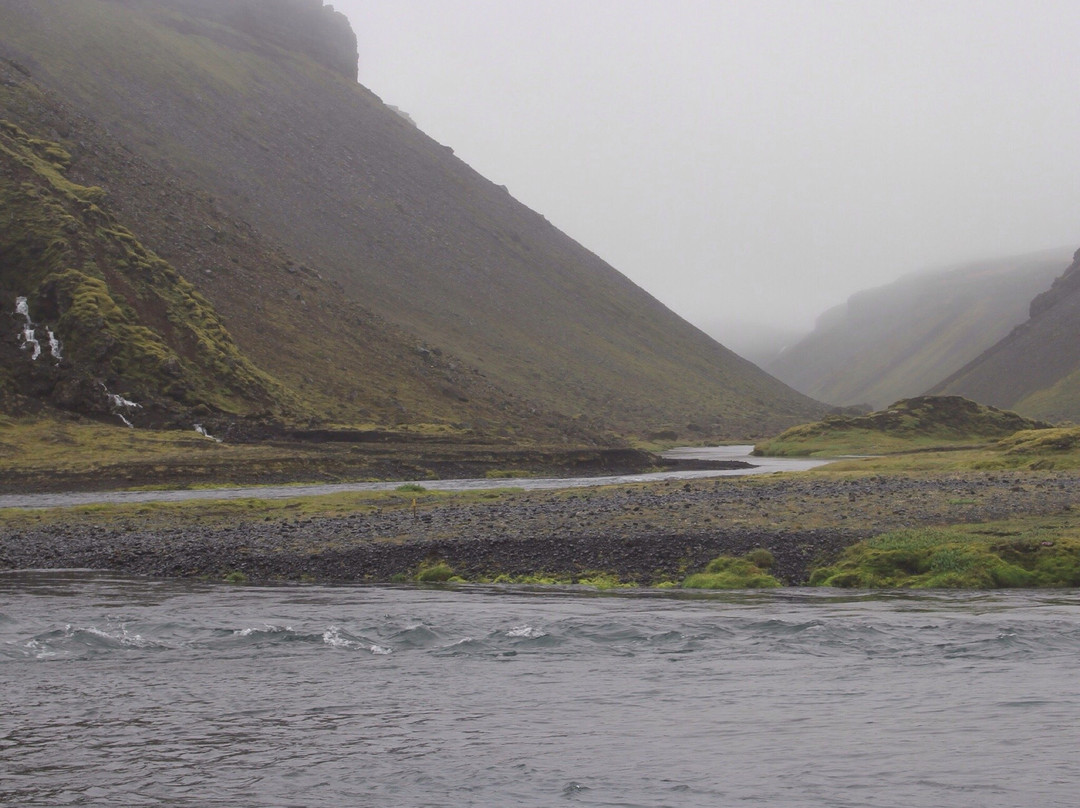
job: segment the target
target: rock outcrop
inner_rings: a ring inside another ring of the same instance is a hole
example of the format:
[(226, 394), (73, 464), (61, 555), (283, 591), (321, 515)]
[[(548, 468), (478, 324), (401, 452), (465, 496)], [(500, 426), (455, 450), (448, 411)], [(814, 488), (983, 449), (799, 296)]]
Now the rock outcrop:
[[(305, 55), (346, 78), (356, 81), (358, 74), (358, 59), (357, 38), (347, 18), (330, 5), (324, 5), (322, 0), (174, 0), (174, 5), (190, 17), (199, 18), (228, 26), (261, 42)], [(146, 6), (145, 0), (118, 0)]]

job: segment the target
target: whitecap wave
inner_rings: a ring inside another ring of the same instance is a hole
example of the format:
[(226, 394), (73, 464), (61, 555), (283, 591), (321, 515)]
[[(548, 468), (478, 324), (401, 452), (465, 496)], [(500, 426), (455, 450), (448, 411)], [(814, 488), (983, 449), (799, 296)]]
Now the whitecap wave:
[(247, 637), (257, 635), (270, 635), (294, 631), (291, 626), (280, 626), (269, 624), (265, 624), (261, 627), (250, 627), (242, 629), (238, 629), (233, 632), (234, 636)]
[(547, 636), (547, 632), (541, 630), (528, 625), (522, 625), (511, 628), (505, 635), (510, 638), (519, 638), (534, 639)]
[(336, 626), (330, 626), (322, 635), (323, 642), (329, 647), (368, 651), (373, 655), (388, 655), (392, 653), (393, 649), (375, 644), (360, 638), (354, 637)]

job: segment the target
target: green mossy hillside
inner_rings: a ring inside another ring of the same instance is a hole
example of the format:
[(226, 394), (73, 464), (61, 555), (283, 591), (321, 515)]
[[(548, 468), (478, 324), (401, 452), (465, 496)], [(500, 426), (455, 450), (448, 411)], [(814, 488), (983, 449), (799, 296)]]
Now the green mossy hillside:
[[(61, 145), (33, 137), (10, 122), (0, 122), (0, 206), (11, 225), (0, 231), (0, 302), (11, 318), (3, 342), (2, 405), (9, 411), (19, 411), (21, 402), (43, 399), (63, 408), (90, 413), (108, 412), (106, 390), (138, 402), (145, 413), (193, 411), (241, 415), (299, 410), (295, 397), (243, 355), (207, 300), (169, 264), (150, 251), (101, 207), (103, 191), (69, 182), (63, 174), (70, 157)], [(50, 354), (35, 361), (24, 351), (15, 350), (24, 320), (14, 312), (18, 297), (27, 297), (30, 316), (39, 329), (50, 328), (63, 344), (63, 361), (57, 362)]]
[[(285, 6), (320, 6), (315, 0), (283, 4), (244, 0), (242, 7), (261, 9), (258, 27), (240, 23), (223, 2), (162, 0), (49, 2), (0, 3), (3, 57), (0, 61), (0, 117), (73, 144), (73, 178), (107, 187), (110, 211), (211, 300), (248, 357), (298, 393), (328, 421), (384, 425), (440, 423), (513, 441), (557, 438), (607, 443), (667, 432), (692, 441), (760, 437), (820, 416), (826, 409), (723, 348), (497, 185), (487, 180), (339, 70), (327, 70), (324, 49), (307, 47)], [(278, 254), (278, 260), (252, 260), (259, 247)]]
[(1014, 413), (987, 406), (956, 396), (924, 396), (898, 401), (885, 410), (859, 416), (834, 415), (817, 422), (796, 426), (755, 447), (754, 454), (769, 456), (836, 456), (856, 454), (883, 454), (950, 446), (983, 444), (999, 440), (1022, 430), (1039, 430), (1052, 428), (1050, 424), (1029, 419)]
[(944, 529), (914, 529), (889, 532), (847, 548), (836, 562), (813, 570), (810, 577), (810, 585), (852, 588), (953, 588), (976, 589), (1031, 587), (1074, 587), (1080, 585), (1080, 540), (1045, 530), (1002, 530), (989, 526), (975, 525)]

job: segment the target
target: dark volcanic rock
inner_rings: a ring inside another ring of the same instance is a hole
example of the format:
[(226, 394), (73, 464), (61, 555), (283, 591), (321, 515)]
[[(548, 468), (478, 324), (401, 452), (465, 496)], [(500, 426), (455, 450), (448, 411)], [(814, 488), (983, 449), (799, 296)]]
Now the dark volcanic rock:
[(230, 523), (192, 524), (153, 530), (134, 524), (105, 526), (73, 523), (56, 526), (0, 530), (0, 568), (98, 568), (161, 576), (206, 576), (219, 578), (234, 570), (260, 581), (386, 582), (399, 575), (411, 576), (424, 561), (443, 560), (465, 579), (540, 574), (571, 577), (603, 571), (643, 585), (682, 578), (720, 555), (740, 555), (760, 546), (775, 556), (774, 574), (788, 584), (804, 582), (813, 563), (832, 559), (847, 545), (878, 532), (920, 525), (979, 521), (1058, 512), (1080, 505), (1077, 473), (973, 472), (935, 476), (821, 477), (711, 480), (571, 491), (522, 493), (491, 499), (436, 500), (417, 508), (378, 508), (343, 516), (287, 520), (258, 516)]
[(358, 55), (357, 38), (346, 16), (319, 0), (173, 0), (177, 6), (216, 22), (223, 22), (258, 41), (303, 54), (347, 78), (356, 81), (358, 77)]

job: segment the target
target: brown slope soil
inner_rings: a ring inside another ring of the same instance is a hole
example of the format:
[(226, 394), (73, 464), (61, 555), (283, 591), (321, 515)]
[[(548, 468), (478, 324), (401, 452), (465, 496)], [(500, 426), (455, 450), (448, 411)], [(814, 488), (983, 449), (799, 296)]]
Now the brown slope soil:
[[(224, 217), (248, 222), (333, 286), (340, 301), (357, 303), (458, 358), (530, 406), (567, 417), (600, 421), (623, 433), (671, 430), (716, 436), (761, 434), (820, 413), (820, 408), (711, 341), (501, 189), (481, 177), (362, 88), (298, 51), (200, 14), (198, 5), (180, 1), (127, 3), (93, 0), (78, 4), (43, 0), (6, 4), (0, 11), (4, 51), (78, 110), (94, 117), (147, 164), (163, 166), (212, 199)], [(164, 252), (145, 219), (161, 217), (145, 191), (115, 202), (151, 246)], [(342, 372), (311, 374), (311, 394), (337, 398)], [(111, 176), (88, 161), (84, 171), (110, 190)], [(230, 320), (241, 316), (224, 303), (228, 293), (220, 288), (212, 299)], [(184, 247), (200, 249), (205, 236)]]

